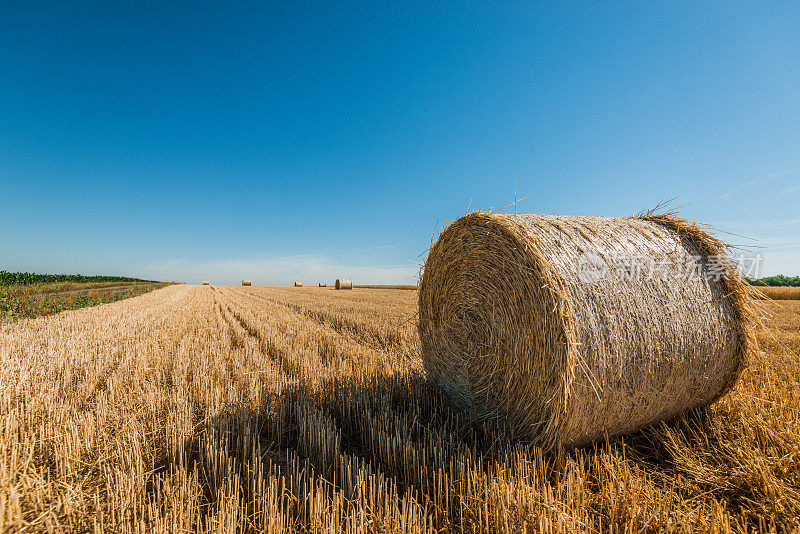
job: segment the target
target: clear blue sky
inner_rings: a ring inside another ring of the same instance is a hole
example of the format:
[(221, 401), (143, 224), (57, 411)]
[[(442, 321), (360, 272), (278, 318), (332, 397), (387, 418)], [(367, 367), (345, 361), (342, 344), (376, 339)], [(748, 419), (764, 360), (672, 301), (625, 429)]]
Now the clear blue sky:
[(399, 2), (161, 3), (135, 7), (118, 2), (3, 3), (0, 29), (0, 268), (8, 270), (127, 274), (182, 281), (238, 282), (242, 277), (273, 284), (351, 276), (358, 282), (412, 282), (435, 227), (470, 208), (500, 207), (513, 200), (516, 177), (520, 212), (622, 216), (676, 196), (684, 216), (759, 240), (751, 243), (765, 256), (765, 274), (800, 274), (800, 8), (796, 2), (739, 4), (727, 2), (590, 3), (565, 7), (557, 3), (421, 3)]

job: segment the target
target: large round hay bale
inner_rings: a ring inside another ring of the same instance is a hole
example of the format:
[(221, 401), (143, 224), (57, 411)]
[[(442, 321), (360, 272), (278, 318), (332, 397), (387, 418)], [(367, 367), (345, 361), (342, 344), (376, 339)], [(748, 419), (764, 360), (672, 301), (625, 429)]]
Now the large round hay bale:
[(336, 279), (335, 284), (335, 288), (336, 290), (345, 289), (352, 289), (353, 285), (351, 279)]
[(294, 287), (301, 287), (303, 286), (302, 282), (294, 282)]
[[(582, 444), (609, 435), (623, 434), (714, 401), (732, 386), (741, 371), (753, 341), (751, 290), (735, 271), (726, 253), (728, 247), (697, 226), (669, 215), (647, 214), (631, 218), (504, 215), (481, 212), (460, 217), (441, 234), (427, 258), (419, 293), (419, 328), (426, 371), (454, 405), (468, 410), (477, 420), (494, 420), (504, 423), (516, 436), (547, 447)], [(636, 276), (636, 264), (650, 265), (649, 274)]]
[(327, 285), (327, 283), (325, 282), (319, 282), (319, 287), (326, 287)]
[(242, 280), (242, 286), (251, 286), (252, 284), (252, 280), (247, 279), (243, 279), (245, 280)]
[(208, 281), (204, 281), (206, 280), (202, 281), (202, 285), (210, 285), (210, 282)]

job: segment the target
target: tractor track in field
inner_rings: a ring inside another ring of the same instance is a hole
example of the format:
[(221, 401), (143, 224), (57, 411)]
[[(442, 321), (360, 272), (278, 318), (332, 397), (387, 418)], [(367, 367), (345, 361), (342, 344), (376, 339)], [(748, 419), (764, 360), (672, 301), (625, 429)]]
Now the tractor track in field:
[(238, 325), (248, 337), (254, 340), (257, 344), (261, 353), (265, 355), (275, 362), (276, 366), (291, 377), (299, 377), (302, 373), (302, 367), (296, 362), (291, 357), (287, 352), (282, 349), (271, 339), (263, 334), (245, 318), (231, 306), (225, 302), (224, 308), (221, 303), (217, 303), (222, 316), (229, 326), (231, 335), (231, 342), (234, 348), (242, 348), (246, 345), (245, 341), (235, 335), (235, 329), (234, 325)]
[(351, 321), (322, 310), (314, 310), (302, 305), (289, 303), (255, 294), (238, 292), (285, 308), (296, 314), (332, 331), (336, 334), (347, 338), (373, 350), (395, 350), (401, 352), (410, 350), (403, 342), (399, 334), (391, 333), (384, 335), (356, 321)]

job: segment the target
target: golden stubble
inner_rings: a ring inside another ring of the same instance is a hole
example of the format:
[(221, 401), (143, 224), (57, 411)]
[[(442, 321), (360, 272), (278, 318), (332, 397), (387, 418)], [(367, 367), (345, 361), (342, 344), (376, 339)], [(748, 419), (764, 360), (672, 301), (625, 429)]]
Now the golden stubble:
[(733, 390), (710, 408), (627, 436), (576, 449), (545, 452), (539, 447), (511, 440), (502, 425), (476, 422), (448, 406), (423, 370), (416, 327), (417, 292), (404, 290), (237, 287), (176, 285), (118, 303), (0, 326), (0, 526), (11, 532), (475, 532), (738, 531), (799, 526), (800, 385), (795, 366), (800, 353), (800, 308), (792, 301), (768, 303), (773, 318), (758, 339), (764, 355), (746, 370)]

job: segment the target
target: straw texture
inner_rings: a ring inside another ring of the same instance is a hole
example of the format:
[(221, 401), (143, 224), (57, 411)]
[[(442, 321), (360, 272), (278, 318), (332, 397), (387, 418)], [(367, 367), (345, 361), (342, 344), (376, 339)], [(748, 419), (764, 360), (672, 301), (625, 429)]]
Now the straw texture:
[(294, 282), (294, 287), (301, 287), (303, 286), (302, 282)]
[[(477, 419), (495, 419), (507, 424), (515, 435), (548, 448), (562, 445), (580, 445), (607, 435), (623, 434), (715, 400), (732, 386), (744, 366), (753, 341), (753, 313), (748, 286), (727, 262), (724, 277), (717, 281), (707, 278), (711, 257), (726, 257), (727, 247), (697, 225), (668, 214), (645, 213), (631, 218), (507, 215), (479, 212), (459, 218), (440, 235), (426, 262), (419, 293), (419, 327), (424, 363), (429, 375), (454, 404), (469, 411)], [(609, 266), (622, 256), (661, 260), (657, 276), (586, 276), (587, 265)], [(702, 269), (685, 269), (699, 255)]]
[(243, 279), (245, 280), (242, 280), (242, 286), (251, 286), (252, 284), (252, 280), (247, 279)]
[(208, 281), (202, 281), (202, 285), (210, 285), (210, 282)]
[(351, 289), (353, 288), (353, 284), (351, 279), (336, 279), (335, 284), (335, 289), (339, 290), (342, 289)]
[(327, 285), (327, 283), (325, 282), (319, 282), (319, 287), (326, 287)]

